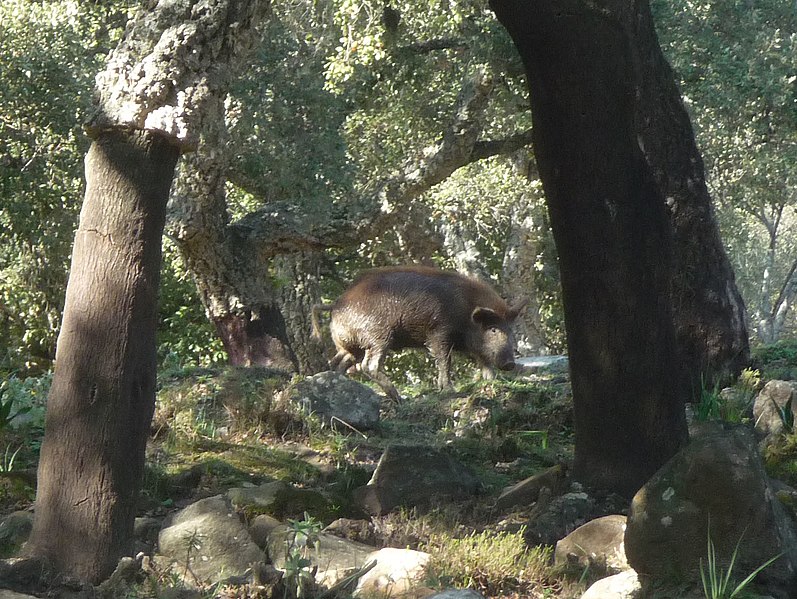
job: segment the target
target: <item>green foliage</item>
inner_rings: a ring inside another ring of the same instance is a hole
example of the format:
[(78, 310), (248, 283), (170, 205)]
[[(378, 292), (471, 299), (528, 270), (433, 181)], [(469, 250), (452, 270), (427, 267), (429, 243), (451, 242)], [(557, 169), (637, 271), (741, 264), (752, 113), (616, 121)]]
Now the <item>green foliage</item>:
[(42, 428), (44, 424), (45, 409), (47, 398), (52, 381), (52, 373), (47, 373), (42, 376), (21, 378), (15, 375), (11, 375), (0, 383), (0, 431), (9, 425), (14, 418), (26, 414), (26, 420), (30, 426)]
[(662, 48), (675, 70), (707, 169), (709, 188), (717, 203), (719, 221), (736, 275), (736, 280), (755, 325), (772, 312), (772, 306), (794, 258), (797, 241), (793, 208), (797, 182), (793, 175), (793, 166), (797, 160), (797, 104), (794, 93), (797, 46), (797, 16), (791, 3), (773, 0), (752, 3), (709, 0), (697, 3), (692, 0), (656, 0), (652, 7)]
[(288, 520), (290, 536), (290, 541), (286, 549), (284, 572), (284, 580), (286, 584), (284, 598), (291, 596), (301, 599), (309, 596), (310, 591), (314, 588), (314, 574), (310, 557), (310, 552), (317, 542), (322, 528), (321, 523), (306, 513), (302, 521)]
[(706, 599), (732, 599), (737, 596), (741, 597), (757, 575), (775, 561), (780, 558), (782, 554), (778, 554), (765, 562), (748, 575), (745, 579), (732, 588), (732, 577), (734, 565), (736, 561), (740, 544), (743, 536), (739, 539), (731, 556), (727, 571), (723, 571), (719, 563), (713, 541), (710, 535), (710, 526), (707, 535), (707, 557), (705, 569), (702, 558), (700, 562), (700, 570), (702, 585)]
[(760, 345), (753, 348), (751, 354), (754, 362), (765, 368), (771, 365), (788, 366), (797, 366), (797, 339), (785, 339), (769, 345)]
[(701, 421), (714, 420), (721, 420), (732, 423), (740, 423), (745, 421), (752, 415), (752, 405), (761, 384), (761, 374), (759, 370), (745, 369), (741, 374), (736, 384), (732, 387), (721, 390), (716, 384), (712, 389), (702, 385), (699, 401), (696, 406), (695, 411), (696, 418)]
[(422, 548), (432, 555), (426, 573), (432, 586), (444, 588), (472, 588), (489, 596), (500, 594), (517, 593), (524, 595), (533, 589), (542, 586), (549, 574), (549, 564), (552, 549), (542, 546), (529, 547), (523, 538), (524, 528), (512, 533), (474, 532), (462, 537), (456, 537), (449, 533), (434, 533)]
[(49, 368), (53, 357), (66, 279), (69, 255), (82, 192), (82, 158), (88, 145), (79, 125), (88, 108), (93, 85), (93, 78), (124, 21), (124, 8), (120, 12), (114, 3), (84, 3), (71, 0), (32, 2), (25, 0), (8, 0), (0, 4), (0, 63), (4, 68), (0, 81), (0, 261), (0, 359), (0, 370), (29, 370), (35, 372)]

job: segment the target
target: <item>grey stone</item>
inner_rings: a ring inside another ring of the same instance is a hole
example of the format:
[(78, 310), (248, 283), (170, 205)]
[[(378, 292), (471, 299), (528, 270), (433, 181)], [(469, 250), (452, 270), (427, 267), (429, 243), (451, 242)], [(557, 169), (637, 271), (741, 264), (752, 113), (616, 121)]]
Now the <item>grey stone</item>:
[(600, 580), (592, 584), (580, 599), (636, 599), (642, 596), (642, 586), (640, 582), (639, 577), (634, 570), (628, 570)]
[(703, 435), (694, 439), (653, 476), (634, 497), (628, 517), (625, 539), (626, 555), (631, 566), (638, 572), (656, 580), (699, 579), (699, 563), (705, 560), (709, 535), (716, 549), (719, 564), (726, 569), (738, 542), (734, 571), (746, 575), (777, 554), (784, 554), (758, 575), (756, 580), (770, 589), (783, 589), (786, 596), (797, 587), (797, 535), (792, 522), (775, 497), (763, 467), (752, 432), (746, 427), (716, 425), (704, 430)]
[(793, 420), (797, 422), (797, 401), (793, 384), (787, 381), (771, 380), (764, 387), (756, 398), (753, 407), (754, 422), (756, 431), (765, 436), (778, 435), (784, 432), (784, 423), (778, 411), (786, 409), (787, 404), (791, 401), (790, 409)]
[(358, 582), (354, 595), (391, 597), (400, 596), (419, 586), (430, 558), (428, 553), (407, 549), (383, 548), (367, 555), (365, 559), (366, 564), (376, 560), (376, 566), (363, 575)]
[(374, 551), (373, 547), (321, 532), (311, 540), (312, 546), (308, 546), (305, 550), (294, 546), (293, 532), (288, 525), (280, 524), (270, 531), (267, 542), (267, 551), (273, 565), (280, 570), (284, 570), (288, 555), (292, 552), (301, 551), (304, 557), (310, 560), (312, 567), (316, 567), (316, 582), (325, 586), (330, 586), (349, 575), (366, 564), (368, 555)]
[(265, 561), (265, 554), (252, 540), (247, 530), (224, 496), (219, 495), (195, 502), (168, 519), (158, 537), (158, 553), (177, 564), (176, 573), (186, 573), (183, 577), (187, 584), (205, 583), (213, 584), (234, 576), (244, 576), (252, 564)]
[(399, 506), (409, 507), (426, 505), (432, 497), (444, 497), (459, 499), (474, 495), (480, 491), (481, 485), (472, 473), (463, 465), (443, 450), (422, 446), (389, 446), (384, 452), (371, 479), (368, 484), (355, 490), (354, 499), (359, 506), (372, 515), (384, 515)]
[(554, 560), (556, 565), (564, 567), (574, 567), (579, 571), (589, 568), (590, 573), (596, 575), (614, 575), (629, 569), (623, 544), (626, 524), (626, 517), (622, 515), (609, 515), (587, 522), (559, 541), (555, 545)]
[(22, 545), (28, 538), (32, 530), (33, 522), (33, 513), (25, 511), (15, 511), (0, 519), (0, 557), (9, 557), (18, 553)]
[(378, 424), (381, 399), (372, 389), (336, 372), (326, 371), (307, 378), (296, 385), (291, 392), (290, 397), (291, 401), (298, 404), (304, 412), (316, 414), (326, 423), (342, 429), (349, 427), (359, 430), (371, 429)]

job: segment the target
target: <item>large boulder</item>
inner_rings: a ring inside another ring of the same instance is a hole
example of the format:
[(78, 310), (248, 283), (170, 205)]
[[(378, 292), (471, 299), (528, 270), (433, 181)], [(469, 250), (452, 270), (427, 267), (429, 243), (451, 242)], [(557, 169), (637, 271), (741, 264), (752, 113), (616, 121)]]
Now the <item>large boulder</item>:
[(371, 479), (368, 484), (355, 490), (354, 497), (356, 503), (368, 513), (372, 515), (384, 515), (399, 506), (413, 507), (427, 505), (432, 497), (443, 497), (455, 499), (462, 499), (477, 493), (482, 489), (480, 483), (468, 469), (444, 450), (422, 446), (389, 446), (384, 452)]
[(347, 425), (359, 431), (374, 428), (379, 422), (381, 398), (372, 389), (336, 372), (326, 371), (307, 378), (297, 384), (290, 393), (290, 400), (299, 405), (305, 413), (318, 415), (328, 425), (346, 428)]
[(626, 515), (609, 515), (587, 522), (556, 543), (554, 554), (554, 562), (557, 566), (576, 569), (581, 572), (588, 568), (591, 574), (598, 576), (603, 575), (607, 576), (617, 574), (631, 568), (627, 561), (623, 544), (626, 525)]
[(786, 597), (794, 597), (797, 589), (797, 538), (792, 522), (774, 496), (758, 452), (754, 436), (748, 428), (717, 425), (704, 430), (654, 475), (634, 497), (629, 513), (625, 536), (626, 555), (631, 566), (638, 572), (657, 580), (694, 580), (699, 578), (699, 564), (706, 561), (708, 538), (712, 540), (720, 563), (726, 571), (738, 542), (738, 552), (732, 571), (745, 577), (775, 555), (783, 555), (758, 575), (756, 581)]
[(253, 566), (265, 561), (265, 554), (252, 540), (247, 530), (227, 499), (220, 495), (198, 501), (173, 515), (166, 520), (158, 538), (158, 554), (176, 565), (175, 572), (182, 575), (187, 584), (214, 584), (233, 577), (245, 577)]

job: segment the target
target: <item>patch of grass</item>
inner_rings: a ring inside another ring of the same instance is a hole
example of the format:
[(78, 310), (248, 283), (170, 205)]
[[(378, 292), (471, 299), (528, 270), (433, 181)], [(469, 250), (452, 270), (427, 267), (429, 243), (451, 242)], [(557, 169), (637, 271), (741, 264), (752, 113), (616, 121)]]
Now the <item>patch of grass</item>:
[(797, 486), (797, 433), (793, 433), (780, 436), (775, 440), (764, 448), (763, 453), (763, 457), (767, 473), (773, 478), (779, 479), (791, 486)]
[(551, 548), (541, 547), (528, 547), (523, 539), (524, 528), (514, 533), (484, 531), (471, 533), (458, 538), (448, 533), (435, 533), (422, 548), (432, 555), (427, 572), (431, 586), (442, 588), (451, 587), (465, 587), (474, 589), (488, 596), (510, 593), (517, 593), (523, 596), (530, 596), (553, 584), (550, 575)]
[(777, 555), (764, 562), (739, 583), (734, 586), (735, 582), (732, 578), (740, 544), (743, 536), (739, 538), (732, 554), (726, 572), (721, 568), (711, 536), (710, 537), (710, 526), (707, 536), (707, 555), (705, 567), (701, 558), (700, 565), (700, 572), (703, 589), (706, 599), (731, 599), (749, 596), (747, 589), (757, 575), (775, 561), (780, 558), (782, 554)]

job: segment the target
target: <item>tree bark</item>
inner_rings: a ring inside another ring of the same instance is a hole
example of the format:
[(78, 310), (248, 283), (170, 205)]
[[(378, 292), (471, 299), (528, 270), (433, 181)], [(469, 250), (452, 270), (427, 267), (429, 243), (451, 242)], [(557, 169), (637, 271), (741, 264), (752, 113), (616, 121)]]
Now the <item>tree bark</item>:
[(197, 151), (186, 157), (178, 175), (170, 204), (167, 228), (195, 282), (200, 299), (226, 350), (230, 364), (236, 366), (263, 366), (295, 371), (298, 365), (291, 349), (269, 270), (269, 262), (246, 235), (237, 234), (241, 227), (230, 226), (225, 187), (230, 155), (225, 149), (227, 134), (224, 118), (224, 96), (219, 96), (209, 103)]
[(531, 93), (535, 153), (546, 196), (559, 257), (575, 410), (575, 452), (574, 477), (590, 487), (608, 489), (630, 497), (688, 438), (683, 405), (685, 390), (679, 370), (669, 290), (672, 277), (672, 234), (662, 192), (639, 144), (636, 100), (645, 64), (639, 52), (656, 38), (649, 21), (637, 31), (637, 3), (627, 1), (491, 0), (493, 10), (511, 35), (525, 66)]
[(39, 464), (35, 519), (26, 554), (45, 558), (58, 570), (96, 583), (112, 572), (120, 557), (129, 550), (143, 469), (144, 451), (155, 400), (156, 356), (155, 335), (162, 237), (168, 196), (179, 152), (195, 145), (208, 102), (219, 96), (228, 85), (232, 64), (239, 60), (254, 36), (254, 26), (267, 4), (251, 0), (165, 0), (136, 14), (97, 80), (97, 106), (86, 128), (93, 140), (86, 162), (86, 194), (76, 237), (52, 388), (48, 400), (44, 439)]
[(680, 367), (686, 374), (690, 400), (698, 401), (703, 386), (732, 384), (750, 361), (744, 302), (737, 288), (734, 274), (721, 239), (713, 205), (706, 185), (704, 163), (698, 150), (690, 120), (681, 100), (672, 70), (662, 53), (654, 30), (648, 2), (639, 2), (636, 21), (628, 20), (625, 25), (628, 35), (637, 44), (634, 59), (639, 63), (639, 78), (636, 85), (635, 130), (642, 151), (668, 208), (673, 235), (674, 265), (672, 280), (672, 298)]
[(319, 269), (321, 257), (319, 253), (308, 252), (299, 254), (294, 253), (275, 258), (274, 267), (279, 288), (279, 303), (280, 313), (285, 323), (285, 330), (295, 357), (299, 373), (307, 375), (317, 373), (328, 369), (327, 348), (324, 343), (312, 336), (312, 306), (321, 303), (319, 284)]
[(75, 242), (63, 322), (56, 353), (57, 367), (49, 399), (39, 466), (35, 524), (28, 551), (47, 558), (56, 568), (90, 580), (100, 580), (112, 571), (121, 555), (128, 553), (143, 467), (145, 446), (154, 405), (156, 385), (155, 335), (162, 235), (169, 189), (180, 149), (160, 136), (142, 132), (108, 131), (93, 142), (86, 159), (87, 188)]

